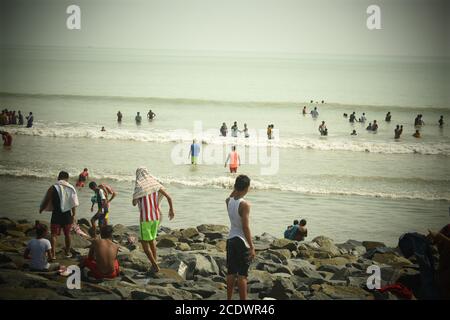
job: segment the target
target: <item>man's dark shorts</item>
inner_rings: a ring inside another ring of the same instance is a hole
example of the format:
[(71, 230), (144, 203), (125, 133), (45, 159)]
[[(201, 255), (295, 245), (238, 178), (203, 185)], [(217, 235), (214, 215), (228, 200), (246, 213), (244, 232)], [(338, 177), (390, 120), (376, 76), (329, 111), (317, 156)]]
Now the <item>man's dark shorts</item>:
[(245, 245), (244, 241), (238, 237), (233, 237), (235, 238), (227, 239), (226, 252), (228, 275), (238, 275), (248, 277), (248, 270), (250, 265), (249, 254), (249, 249)]

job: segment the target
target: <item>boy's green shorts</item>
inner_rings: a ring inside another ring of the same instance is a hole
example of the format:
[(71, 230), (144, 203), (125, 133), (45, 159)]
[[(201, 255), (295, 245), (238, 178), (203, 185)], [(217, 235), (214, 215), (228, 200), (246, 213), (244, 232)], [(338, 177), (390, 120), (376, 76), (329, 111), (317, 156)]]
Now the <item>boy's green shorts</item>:
[(140, 223), (140, 240), (145, 241), (151, 241), (156, 239), (157, 235), (158, 229), (160, 223), (159, 219), (154, 221), (145, 221)]

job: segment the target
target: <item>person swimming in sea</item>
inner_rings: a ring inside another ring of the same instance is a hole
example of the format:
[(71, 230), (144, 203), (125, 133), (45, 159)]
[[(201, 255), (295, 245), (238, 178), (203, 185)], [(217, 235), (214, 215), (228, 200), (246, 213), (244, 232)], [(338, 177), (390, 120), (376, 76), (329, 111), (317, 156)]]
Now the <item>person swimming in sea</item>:
[(421, 138), (421, 135), (419, 130), (417, 128), (416, 131), (412, 136), (416, 138)]
[(82, 172), (79, 175), (76, 185), (76, 187), (83, 188), (85, 185), (85, 183), (89, 177), (88, 169), (86, 168), (84, 168)]
[(354, 123), (356, 119), (356, 113), (354, 112), (350, 115), (349, 120), (350, 123)]
[(310, 112), (312, 117), (314, 118), (314, 119), (318, 117), (319, 113), (318, 112), (317, 107), (313, 107), (315, 108)]
[(231, 128), (231, 136), (234, 137), (238, 137), (238, 130), (239, 132), (238, 126), (236, 120)]
[(306, 106), (304, 106), (302, 112), (303, 115), (305, 116), (307, 113)]
[(368, 126), (367, 125), (366, 130), (371, 131), (372, 131), (372, 123), (370, 122)]
[(245, 138), (249, 138), (248, 127), (247, 129), (247, 125), (245, 122), (244, 127), (244, 129), (243, 130)]
[(156, 116), (156, 114), (150, 109), (147, 115), (147, 117), (149, 120), (153, 120)]
[(224, 137), (228, 136), (227, 135), (227, 132), (228, 130), (225, 122), (224, 122), (221, 127), (220, 130), (221, 135)]
[(364, 112), (360, 118), (359, 119), (360, 124), (361, 123), (365, 123), (366, 121), (366, 117)]
[(391, 120), (391, 112), (388, 112), (386, 115), (385, 120), (386, 122), (390, 122)]
[(322, 121), (322, 122), (318, 129), (321, 135), (322, 136), (328, 135), (327, 134), (327, 128), (325, 124), (325, 121)]
[(121, 122), (122, 120), (122, 114), (119, 110), (117, 113), (117, 122)]
[(395, 139), (399, 139), (400, 137), (400, 126), (398, 125), (396, 125), (396, 127), (394, 131), (394, 137)]
[(438, 123), (440, 128), (442, 128), (444, 126), (444, 122), (443, 115), (441, 115), (439, 120)]
[(140, 112), (137, 112), (137, 114), (135, 118), (136, 123), (139, 124), (141, 123), (142, 119), (141, 114), (140, 116)]
[(103, 126), (101, 130), (101, 132), (105, 132), (106, 130), (104, 126)]
[(357, 134), (356, 130), (352, 130), (354, 131), (350, 134), (353, 136), (356, 136)]
[(377, 131), (378, 127), (377, 120), (374, 120), (373, 123), (372, 127), (372, 131)]

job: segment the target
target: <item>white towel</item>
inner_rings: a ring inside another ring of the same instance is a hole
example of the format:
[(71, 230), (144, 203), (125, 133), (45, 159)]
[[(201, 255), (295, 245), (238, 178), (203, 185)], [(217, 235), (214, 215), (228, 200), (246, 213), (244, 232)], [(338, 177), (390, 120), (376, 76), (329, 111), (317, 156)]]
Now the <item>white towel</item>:
[(76, 190), (71, 184), (64, 180), (60, 180), (54, 185), (58, 193), (60, 200), (61, 212), (65, 212), (69, 211), (73, 208), (79, 206), (79, 202)]

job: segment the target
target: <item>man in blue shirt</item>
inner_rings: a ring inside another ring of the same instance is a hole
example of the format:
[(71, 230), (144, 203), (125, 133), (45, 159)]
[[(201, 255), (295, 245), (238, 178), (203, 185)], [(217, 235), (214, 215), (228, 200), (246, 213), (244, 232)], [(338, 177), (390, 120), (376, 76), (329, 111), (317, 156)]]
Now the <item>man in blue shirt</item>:
[(191, 158), (191, 164), (197, 165), (198, 158), (200, 151), (200, 146), (196, 141), (194, 138), (192, 145), (191, 143), (189, 155)]

